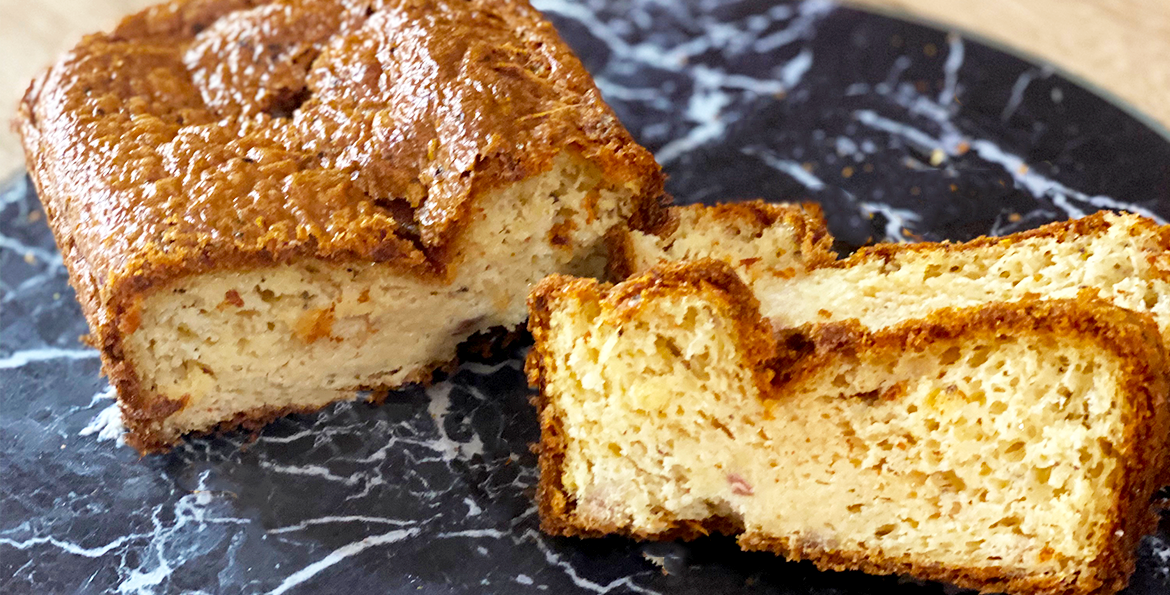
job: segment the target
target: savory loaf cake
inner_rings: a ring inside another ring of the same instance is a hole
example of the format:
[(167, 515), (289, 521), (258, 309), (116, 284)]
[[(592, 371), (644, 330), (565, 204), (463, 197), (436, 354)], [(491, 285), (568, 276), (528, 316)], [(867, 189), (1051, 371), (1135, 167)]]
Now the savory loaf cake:
[(777, 369), (775, 359), (793, 360), (775, 340), (750, 291), (724, 263), (701, 261), (664, 267), (611, 287), (563, 276), (549, 277), (530, 296), (530, 327), (537, 341), (527, 364), (531, 381), (540, 388), (540, 509), (543, 530), (558, 535), (622, 534), (644, 539), (687, 538), (713, 532), (736, 533), (741, 547), (812, 561), (823, 569), (855, 569), (878, 574), (901, 573), (987, 591), (1076, 594), (1111, 593), (1125, 586), (1140, 537), (1155, 527), (1148, 503), (1166, 455), (1168, 367), (1157, 329), (1148, 318), (1094, 299), (1030, 300), (943, 311), (875, 333), (848, 322), (809, 326), (793, 366)]
[(619, 280), (666, 262), (704, 258), (713, 258), (729, 263), (747, 280), (763, 274), (792, 276), (835, 261), (837, 257), (831, 248), (833, 240), (827, 229), (821, 207), (815, 203), (794, 204), (753, 201), (708, 206), (700, 204), (668, 207), (661, 222), (652, 229), (632, 230), (625, 226), (616, 227), (609, 234), (611, 278)]
[(455, 356), (456, 345), (480, 331), (522, 324), (529, 287), (550, 272), (602, 273), (605, 233), (617, 223), (648, 227), (657, 216), (664, 177), (650, 154), (635, 143), (601, 99), (591, 79), (551, 26), (523, 0), (405, 0), (370, 2), (339, 0), (184, 0), (159, 5), (127, 18), (111, 33), (89, 36), (34, 82), (23, 99), (19, 122), (30, 170), (103, 361), (103, 368), (118, 392), (131, 444), (143, 451), (166, 448), (188, 432), (260, 423), (286, 412), (312, 410), (366, 388), (390, 388), (422, 380)]
[[(806, 276), (781, 269), (746, 277), (761, 303), (762, 313), (778, 327), (795, 327), (810, 323), (857, 319), (866, 327), (878, 329), (925, 316), (939, 308), (972, 306), (989, 302), (1018, 300), (1033, 295), (1049, 298), (1074, 298), (1086, 288), (1123, 308), (1152, 314), (1166, 340), (1170, 342), (1170, 228), (1136, 215), (1099, 212), (1080, 219), (1054, 223), (1033, 230), (998, 238), (981, 238), (965, 243), (880, 244), (862, 249), (843, 260), (818, 264)], [(622, 262), (614, 267), (631, 273), (643, 271), (654, 262), (682, 259), (659, 249), (671, 241), (670, 235), (633, 231), (620, 243), (633, 249), (611, 251)], [(728, 234), (715, 238), (704, 228), (708, 248), (693, 244), (685, 257), (723, 259), (733, 243), (755, 241), (742, 235)], [(672, 233), (684, 236), (692, 231), (681, 226)]]

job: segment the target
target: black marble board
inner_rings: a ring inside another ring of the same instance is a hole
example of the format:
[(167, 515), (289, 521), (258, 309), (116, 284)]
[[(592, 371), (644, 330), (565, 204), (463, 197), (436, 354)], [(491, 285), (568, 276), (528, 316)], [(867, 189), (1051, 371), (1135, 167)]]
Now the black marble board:
[[(825, 573), (766, 554), (739, 552), (731, 539), (714, 537), (687, 544), (641, 544), (621, 539), (581, 540), (542, 537), (532, 503), (536, 472), (529, 445), (539, 437), (517, 350), (501, 362), (466, 364), (444, 382), (397, 392), (381, 408), (353, 402), (275, 422), (254, 441), (242, 433), (191, 441), (168, 455), (141, 457), (118, 441), (118, 419), (95, 353), (76, 341), (86, 329), (30, 184), (23, 176), (2, 187), (0, 210), (0, 593), (351, 593), (580, 592), (853, 594), (954, 592), (944, 585), (853, 573)], [(957, 35), (812, 0), (799, 3), (537, 0), (597, 79), (603, 93), (638, 140), (652, 148), (671, 176), (668, 187), (679, 203), (755, 197), (820, 200), (844, 249), (873, 240), (965, 240), (981, 234), (1003, 234), (1105, 208), (1123, 208), (1164, 220), (1170, 217), (1170, 140), (1061, 75)], [(1170, 536), (1165, 523), (1160, 533), (1144, 539), (1130, 593), (1170, 594)]]

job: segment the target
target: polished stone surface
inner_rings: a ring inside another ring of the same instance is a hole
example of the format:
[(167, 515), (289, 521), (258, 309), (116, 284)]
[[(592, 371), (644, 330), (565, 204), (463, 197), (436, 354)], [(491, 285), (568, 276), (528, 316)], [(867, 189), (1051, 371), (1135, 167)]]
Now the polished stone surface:
[[(94, 352), (76, 341), (86, 328), (37, 203), (25, 178), (5, 185), (0, 201), (0, 592), (237, 593), (505, 592), (804, 593), (950, 593), (948, 586), (852, 573), (824, 573), (765, 554), (739, 552), (731, 539), (712, 538), (689, 544), (640, 544), (621, 539), (583, 540), (540, 536), (531, 499), (537, 472), (528, 446), (539, 437), (518, 352), (498, 364), (466, 364), (443, 383), (393, 394), (383, 407), (351, 403), (275, 422), (253, 441), (244, 433), (192, 441), (168, 455), (141, 458), (119, 442), (118, 417)], [(812, 1), (798, 3), (539, 0), (597, 79), (602, 91), (637, 138), (652, 148), (670, 173), (669, 189), (680, 203), (754, 197), (820, 201), (844, 249), (872, 240), (951, 239), (1006, 233), (1104, 208), (1123, 208), (1164, 220), (1170, 217), (1170, 141), (1059, 75), (958, 36)], [(1144, 538), (1132, 593), (1170, 593), (1170, 533)]]

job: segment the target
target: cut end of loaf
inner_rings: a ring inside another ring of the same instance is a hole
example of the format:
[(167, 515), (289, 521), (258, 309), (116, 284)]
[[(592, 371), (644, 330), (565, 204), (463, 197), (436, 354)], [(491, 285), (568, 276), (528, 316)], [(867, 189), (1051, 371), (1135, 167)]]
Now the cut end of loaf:
[(145, 451), (165, 447), (188, 433), (262, 422), (289, 411), (311, 411), (337, 400), (352, 399), (360, 388), (392, 388), (429, 379), (431, 372), (454, 358), (457, 345), (473, 335), (496, 327), (515, 328), (525, 320), (524, 300), (529, 288), (551, 271), (598, 276), (605, 266), (601, 238), (610, 227), (630, 216), (634, 203), (631, 188), (609, 188), (594, 165), (564, 154), (550, 171), (496, 192), (477, 204), (452, 265), (453, 278), (421, 278), (388, 264), (306, 260), (261, 269), (214, 272), (186, 278), (150, 294), (141, 306), (138, 328), (124, 339), (127, 360), (137, 373), (140, 399), (123, 404), (132, 443)]
[[(770, 337), (749, 338), (760, 317), (735, 306), (744, 300), (698, 277), (687, 285), (631, 280), (655, 291), (634, 293), (622, 284), (612, 289), (562, 280), (550, 283), (533, 302), (534, 349), (529, 372), (541, 389), (541, 511), (545, 529), (554, 533), (585, 535), (617, 533), (644, 538), (688, 537), (710, 531), (739, 532), (742, 546), (815, 561), (820, 567), (909, 574), (975, 588), (1026, 593), (1054, 592), (1089, 593), (1120, 589), (1132, 568), (1134, 546), (1153, 521), (1146, 504), (1161, 464), (1167, 413), (1162, 349), (1150, 322), (1099, 302), (1001, 305), (965, 311), (876, 334), (828, 327), (808, 339), (810, 354), (759, 353)], [(765, 361), (792, 360), (801, 373), (771, 376)]]

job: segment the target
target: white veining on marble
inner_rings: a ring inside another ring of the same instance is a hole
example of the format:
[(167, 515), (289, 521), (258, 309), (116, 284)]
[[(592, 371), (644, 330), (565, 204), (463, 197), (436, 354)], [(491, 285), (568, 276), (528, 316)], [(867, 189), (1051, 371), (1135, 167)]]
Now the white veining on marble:
[(1037, 173), (1019, 156), (1003, 151), (996, 143), (982, 139), (970, 140), (970, 148), (985, 160), (1002, 166), (1012, 177), (1016, 184), (1038, 197), (1047, 197), (1057, 206), (1066, 212), (1070, 218), (1079, 218), (1086, 214), (1082, 208), (1070, 201), (1070, 199), (1102, 209), (1123, 209), (1149, 218), (1160, 224), (1166, 224), (1166, 220), (1147, 209), (1102, 195), (1092, 196), (1068, 187), (1052, 179)]
[[(1167, 221), (1141, 206), (1102, 195), (1092, 196), (1071, 188), (1039, 173), (1020, 157), (1005, 151), (993, 141), (960, 132), (951, 119), (956, 107), (952, 105), (964, 54), (962, 38), (953, 35), (948, 38), (950, 50), (946, 63), (946, 83), (938, 103), (922, 95), (909, 84), (875, 90), (907, 109), (910, 114), (927, 117), (939, 127), (940, 133), (935, 136), (909, 124), (881, 116), (872, 110), (858, 110), (853, 114), (858, 121), (870, 127), (896, 135), (927, 151), (940, 150), (948, 159), (962, 156), (968, 148), (985, 161), (998, 165), (1011, 176), (1016, 185), (1038, 198), (1047, 198), (1070, 218), (1083, 217), (1087, 211), (1076, 202), (1096, 207), (1125, 210), (1148, 217), (1163, 225)], [(1031, 80), (1022, 78), (1016, 82), (1017, 87), (1028, 84)], [(953, 100), (945, 103), (940, 100), (948, 98)]]
[(10, 250), (19, 254), (23, 257), (29, 256), (52, 268), (65, 269), (61, 258), (55, 251), (35, 246), (29, 246), (13, 238), (4, 235), (0, 235), (0, 249)]
[(9, 369), (22, 367), (30, 363), (62, 359), (71, 360), (96, 359), (100, 356), (98, 350), (88, 349), (37, 348), (33, 349), (18, 351), (5, 358), (0, 358), (0, 369)]
[(135, 570), (131, 572), (130, 576), (119, 584), (117, 592), (123, 594), (146, 595), (155, 593), (157, 588), (171, 573), (174, 569), (165, 561), (160, 558), (159, 565), (146, 572)]
[(361, 482), (362, 478), (358, 475), (336, 475), (328, 466), (317, 464), (279, 464), (265, 459), (258, 462), (260, 467), (279, 473), (296, 476), (313, 477), (318, 478), (348, 486), (353, 486)]
[(818, 191), (826, 187), (825, 182), (806, 169), (802, 164), (795, 161), (778, 157), (769, 151), (757, 149), (753, 147), (745, 147), (741, 152), (758, 158), (770, 167), (787, 175), (809, 190)]
[(334, 550), (321, 559), (291, 574), (275, 589), (269, 591), (270, 595), (279, 595), (292, 589), (329, 567), (347, 558), (370, 548), (402, 541), (418, 535), (421, 531), (417, 528), (396, 530), (378, 535), (368, 536), (359, 541)]
[(944, 85), (939, 95), (938, 104), (942, 106), (951, 106), (958, 94), (958, 82), (959, 72), (964, 61), (965, 49), (962, 38), (956, 33), (952, 32), (947, 35), (948, 53), (943, 69), (944, 75)]
[(1149, 544), (1151, 551), (1151, 556), (1158, 566), (1157, 574), (1164, 579), (1170, 578), (1170, 543), (1157, 536), (1148, 536), (1143, 539)]
[(438, 533), (433, 536), (435, 538), (463, 538), (467, 537), (474, 538), (481, 538), (502, 539), (511, 537), (511, 534), (497, 529), (468, 529), (466, 530), (450, 531)]
[(645, 103), (661, 111), (666, 111), (672, 108), (670, 101), (658, 89), (644, 88), (637, 88), (619, 84), (607, 79), (598, 79), (596, 82), (600, 91), (606, 99), (611, 101), (615, 100), (623, 102), (638, 102)]
[(485, 376), (493, 374), (504, 369), (523, 370), (523, 360), (510, 360), (492, 364), (486, 364), (479, 362), (465, 362), (460, 365), (460, 369), (476, 375)]
[(695, 86), (683, 116), (687, 121), (696, 124), (686, 134), (667, 143), (655, 153), (655, 158), (664, 166), (673, 162), (683, 155), (724, 136), (728, 126), (735, 121), (734, 117), (725, 113), (725, 109), (732, 104), (733, 99), (728, 90), (745, 92), (752, 96), (781, 95), (797, 85), (811, 66), (813, 57), (811, 51), (804, 50), (777, 69), (777, 80), (770, 80), (728, 73), (723, 70), (702, 65), (694, 65), (690, 70)]
[(293, 443), (303, 439), (316, 437), (318, 434), (314, 429), (306, 428), (287, 436), (282, 436), (262, 435), (256, 441), (283, 444)]
[[(754, 52), (767, 54), (809, 38), (815, 33), (816, 24), (834, 9), (833, 3), (822, 0), (805, 0), (794, 9), (785, 6), (733, 23), (720, 22), (702, 11), (695, 15), (698, 35), (669, 47), (650, 39), (633, 43), (626, 40), (621, 31), (627, 27), (615, 27), (613, 22), (602, 22), (593, 11), (582, 4), (563, 0), (545, 0), (534, 3), (539, 10), (577, 21), (605, 44), (617, 59), (611, 60), (605, 71), (593, 73), (602, 94), (616, 99), (631, 98), (651, 103), (664, 112), (669, 106), (655, 100), (655, 89), (636, 88), (614, 82), (611, 75), (620, 75), (635, 65), (689, 75), (694, 85), (682, 115), (688, 127), (685, 133), (672, 139), (654, 153), (658, 161), (665, 166), (722, 136), (735, 119), (726, 109), (734, 103), (762, 96), (784, 94), (797, 85), (812, 65), (813, 57), (811, 50), (804, 48), (790, 59), (772, 68), (772, 78), (763, 78), (734, 72), (709, 64), (694, 62), (695, 58), (713, 50), (734, 56), (742, 53), (749, 45)], [(782, 30), (760, 36), (770, 23), (791, 19)], [(647, 18), (644, 26), (651, 27), (654, 23)], [(636, 22), (639, 10), (631, 13)]]
[(0, 543), (21, 550), (26, 550), (39, 545), (48, 544), (74, 555), (90, 558), (103, 556), (122, 547), (131, 540), (140, 537), (140, 535), (129, 535), (119, 537), (109, 543), (94, 547), (88, 547), (51, 537), (36, 537), (23, 540), (16, 540), (0, 536)]
[[(787, 28), (757, 39), (752, 45), (753, 50), (762, 53), (770, 52), (786, 46), (805, 38), (811, 34), (817, 21), (829, 13), (836, 6), (831, 2), (820, 0), (810, 0), (800, 4), (797, 9), (799, 15)], [(782, 14), (783, 18), (788, 18), (789, 14)], [(782, 15), (773, 15), (778, 17)]]
[(804, 48), (791, 60), (783, 64), (779, 70), (778, 77), (781, 84), (785, 90), (789, 90), (797, 86), (811, 68), (813, 61), (813, 54), (812, 50), (808, 48)]
[[(211, 489), (209, 471), (200, 476), (197, 489), (179, 499), (170, 513), (158, 507), (153, 514), (154, 530), (145, 534), (139, 533), (91, 552), (95, 555), (123, 555), (131, 541), (148, 546), (146, 556), (134, 565), (120, 569), (119, 593), (153, 593), (171, 581), (185, 555), (179, 538), (193, 528), (230, 524), (248, 526), (253, 520), (219, 514), (217, 508), (230, 502), (231, 495)], [(441, 513), (422, 521), (353, 514), (315, 516), (267, 530), (266, 535), (291, 538), (315, 528), (348, 524), (363, 528), (361, 534), (373, 526), (392, 525), (396, 530), (384, 534), (366, 537), (333, 549), (283, 579), (273, 592), (282, 592), (302, 586), (307, 580), (325, 569), (375, 546), (386, 545), (427, 533), (426, 526), (443, 518)], [(429, 460), (449, 465), (455, 459), (464, 460), (476, 454), (482, 454), (483, 444), (477, 432), (459, 442), (446, 432), (445, 425), (452, 415), (466, 416), (461, 404), (458, 414), (453, 403), (455, 387), (450, 381), (430, 387), (426, 413), (434, 426), (434, 434), (416, 439), (403, 436), (391, 437), (382, 453), (394, 448), (392, 443), (398, 442), (398, 447), (411, 446), (442, 454), (438, 459), (418, 458), (420, 465)], [(348, 457), (336, 457), (327, 464), (303, 463), (283, 463), (263, 457), (255, 463), (259, 468), (271, 473), (292, 475), (344, 485), (352, 492), (359, 483), (370, 480), (367, 471), (346, 474), (337, 472), (336, 468), (347, 464)], [(282, 437), (261, 437), (258, 442), (267, 440), (288, 444), (301, 440), (317, 442), (333, 433), (350, 433), (353, 429), (328, 424)], [(484, 528), (436, 533), (435, 538), (512, 538), (515, 543), (528, 542), (532, 536), (519, 537), (499, 529)], [(458, 374), (488, 375), (505, 372), (515, 374), (519, 368), (519, 360), (513, 359), (495, 365), (471, 364), (461, 368)], [(482, 403), (491, 402), (475, 388), (460, 386), (460, 398)], [(513, 482), (516, 490), (524, 490), (536, 480), (533, 471), (525, 469)], [(99, 410), (114, 394), (107, 388), (90, 399), (89, 410)], [(99, 433), (106, 410), (102, 409), (83, 433), (88, 436)], [(473, 499), (464, 497), (468, 519), (482, 514), (483, 510)], [(533, 508), (516, 515), (511, 524), (530, 522)], [(417, 496), (429, 499), (441, 495), (440, 488), (428, 488)], [(342, 413), (355, 407), (351, 402), (335, 406)], [(195, 444), (187, 443), (179, 451), (189, 451)], [(30, 542), (24, 547), (33, 547), (41, 542)], [(6, 537), (5, 543), (20, 543)]]
[(179, 498), (168, 511), (163, 505), (155, 507), (151, 516), (152, 532), (147, 536), (146, 547), (135, 567), (119, 565), (120, 580), (117, 591), (121, 593), (140, 595), (155, 593), (158, 589), (186, 559), (201, 553), (201, 546), (188, 537), (193, 532), (206, 532), (211, 526), (247, 526), (250, 519), (216, 514), (213, 507), (224, 507), (231, 496), (210, 489), (211, 471), (203, 471), (199, 476), (197, 487)]
[(1002, 122), (1008, 122), (1018, 109), (1023, 101), (1025, 92), (1032, 82), (1040, 76), (1038, 69), (1032, 68), (1021, 73), (1013, 85), (1010, 96), (1001, 113), (1000, 118)]
[(14, 184), (18, 189), (7, 192), (0, 192), (0, 207), (15, 205), (19, 208), (27, 210), (29, 206), (25, 200), (25, 194), (22, 187), (28, 182), (21, 180)]
[(697, 124), (684, 136), (669, 142), (656, 152), (656, 157), (660, 164), (668, 164), (685, 154), (722, 136), (728, 123), (724, 119), (722, 111), (730, 102), (730, 97), (716, 86), (712, 86), (710, 79), (701, 78), (707, 71), (703, 69), (696, 69), (696, 90), (692, 94), (684, 115), (686, 119)]
[(24, 297), (26, 292), (39, 289), (44, 285), (55, 280), (62, 281), (61, 285), (65, 285), (64, 281), (66, 278), (65, 269), (62, 267), (46, 267), (45, 271), (39, 274), (32, 276), (25, 280), (15, 287), (9, 287), (5, 286), (3, 298), (0, 298), (0, 303), (8, 303)]
[(434, 420), (439, 433), (439, 438), (431, 443), (435, 449), (441, 453), (444, 460), (448, 461), (458, 458), (468, 458), (477, 454), (482, 454), (482, 443), (478, 435), (473, 435), (472, 440), (466, 443), (451, 439), (446, 430), (445, 421), (451, 405), (450, 397), (453, 386), (450, 382), (441, 382), (428, 389), (429, 404), (428, 411)]
[(345, 523), (367, 523), (376, 525), (385, 524), (406, 527), (417, 525), (417, 521), (410, 521), (360, 515), (345, 515), (343, 516), (326, 516), (309, 519), (295, 524), (267, 530), (268, 534), (279, 534), (300, 531), (312, 526), (328, 524)]
[(917, 240), (908, 234), (909, 230), (913, 229), (913, 223), (921, 219), (920, 215), (910, 210), (895, 208), (883, 203), (861, 201), (858, 204), (864, 214), (868, 216), (879, 213), (887, 219), (884, 241), (905, 243)]
[(948, 155), (957, 155), (964, 137), (956, 133), (945, 134), (940, 138), (931, 135), (906, 123), (882, 116), (868, 109), (854, 111), (854, 116), (859, 122), (872, 128), (896, 135), (924, 149), (928, 152), (933, 149), (940, 149)]
[(616, 590), (657, 595), (658, 591), (645, 588), (633, 582), (630, 577), (626, 577), (612, 581), (604, 585), (580, 576), (575, 568), (554, 551), (545, 543), (544, 538), (532, 530), (526, 532), (526, 536), (532, 539), (550, 564), (562, 569), (565, 573), (576, 586), (598, 593), (609, 593)]
[(464, 498), (464, 503), (467, 505), (468, 509), (466, 516), (470, 518), (481, 514), (483, 510), (473, 499), (469, 498)]
[(1047, 222), (1057, 218), (1057, 213), (1044, 209), (1037, 208), (1020, 216), (1018, 220), (1013, 221), (1009, 219), (1002, 214), (998, 216), (991, 229), (989, 230), (988, 235), (995, 236), (1005, 235), (1021, 228), (1025, 228), (1036, 227), (1032, 223), (1033, 221), (1042, 222)]

